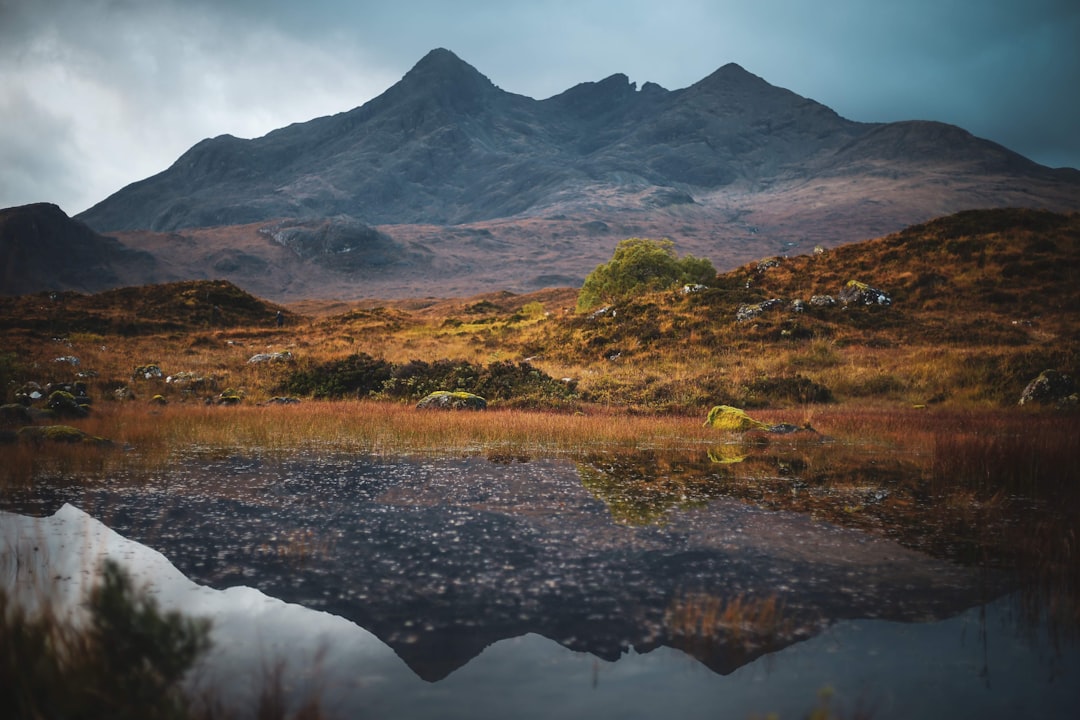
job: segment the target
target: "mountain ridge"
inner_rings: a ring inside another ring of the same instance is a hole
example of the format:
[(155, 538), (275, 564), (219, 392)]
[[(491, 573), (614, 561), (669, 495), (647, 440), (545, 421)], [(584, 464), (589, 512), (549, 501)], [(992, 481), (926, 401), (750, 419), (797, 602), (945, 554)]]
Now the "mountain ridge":
[(198, 142), (163, 172), (130, 185), (73, 218), (133, 251), (152, 255), (157, 264), (143, 267), (143, 283), (221, 277), (276, 301), (332, 296), (340, 298), (468, 295), (502, 289), (524, 293), (552, 284), (577, 284), (627, 236), (667, 237), (683, 251), (711, 259), (718, 268), (733, 267), (761, 257), (870, 239), (964, 209), (1022, 207), (1064, 212), (1080, 210), (1080, 170), (1046, 168), (953, 125), (923, 120), (865, 124), (844, 118), (825, 105), (775, 85), (731, 62), (690, 86), (672, 91), (648, 81), (640, 87), (622, 72), (579, 84), (541, 101), (506, 91), (447, 49), (434, 49), (382, 94), (351, 110), (279, 128), (253, 140), (221, 135)]

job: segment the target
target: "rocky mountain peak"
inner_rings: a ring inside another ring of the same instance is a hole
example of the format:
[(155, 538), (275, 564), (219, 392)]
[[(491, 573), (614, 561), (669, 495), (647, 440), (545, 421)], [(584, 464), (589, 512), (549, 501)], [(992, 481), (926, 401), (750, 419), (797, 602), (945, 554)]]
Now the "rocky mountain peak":
[(430, 51), (390, 90), (396, 95), (410, 97), (425, 97), (464, 111), (472, 110), (486, 99), (502, 92), (489, 79), (449, 50), (440, 48)]

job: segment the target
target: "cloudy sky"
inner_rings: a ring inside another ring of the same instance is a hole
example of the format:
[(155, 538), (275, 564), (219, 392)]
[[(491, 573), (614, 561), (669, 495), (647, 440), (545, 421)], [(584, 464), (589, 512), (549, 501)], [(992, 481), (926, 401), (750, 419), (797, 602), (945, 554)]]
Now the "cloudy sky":
[(281, 126), (355, 108), (387, 89), (432, 47), (449, 48), (505, 90), (537, 98), (549, 97), (576, 84), (623, 72), (639, 84), (652, 80), (672, 90), (690, 85), (727, 62), (735, 62), (772, 83), (824, 103), (848, 118), (861, 121), (929, 119), (953, 123), (1047, 165), (1080, 167), (1080, 3), (1075, 0), (818, 0), (382, 0), (0, 0), (0, 208), (48, 200), (73, 215), (128, 184), (161, 171), (197, 141), (224, 133), (254, 138)]

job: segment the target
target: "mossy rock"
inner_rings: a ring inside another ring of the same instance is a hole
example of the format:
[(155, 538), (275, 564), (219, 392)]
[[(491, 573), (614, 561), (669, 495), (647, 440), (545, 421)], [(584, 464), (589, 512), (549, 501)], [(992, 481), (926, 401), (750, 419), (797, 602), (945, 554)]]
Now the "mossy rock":
[(417, 405), (416, 409), (445, 409), (456, 410), (460, 409), (475, 410), (484, 410), (487, 406), (487, 402), (483, 397), (463, 391), (436, 391), (423, 398)]
[(230, 387), (222, 392), (217, 399), (217, 404), (222, 405), (239, 405), (243, 400), (243, 391), (239, 391)]
[(96, 436), (91, 435), (79, 429), (65, 425), (49, 425), (45, 426), (27, 426), (18, 430), (17, 435), (20, 440), (42, 443), (43, 442), (82, 443), (100, 445), (106, 445), (111, 444), (109, 440)]
[(726, 431), (739, 432), (754, 430), (769, 430), (771, 426), (766, 423), (753, 419), (742, 409), (724, 405), (713, 406), (708, 414), (704, 426)]
[(72, 393), (62, 390), (56, 390), (50, 394), (46, 404), (48, 408), (54, 412), (59, 416), (66, 417), (85, 417), (89, 411), (87, 406), (80, 404)]

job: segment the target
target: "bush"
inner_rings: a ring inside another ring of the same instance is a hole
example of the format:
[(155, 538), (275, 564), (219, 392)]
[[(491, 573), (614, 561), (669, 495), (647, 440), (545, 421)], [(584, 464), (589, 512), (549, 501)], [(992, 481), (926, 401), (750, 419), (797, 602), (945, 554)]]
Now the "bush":
[(610, 261), (595, 268), (586, 278), (577, 300), (577, 310), (584, 312), (603, 304), (639, 293), (664, 290), (686, 284), (709, 284), (716, 279), (716, 271), (710, 260), (687, 256), (677, 259), (672, 241), (637, 238), (629, 238), (619, 243)]
[(392, 375), (392, 365), (385, 360), (373, 358), (365, 353), (358, 353), (339, 360), (327, 362), (308, 369), (297, 370), (291, 373), (277, 390), (280, 394), (308, 395), (318, 398), (330, 398), (359, 397), (378, 392)]

